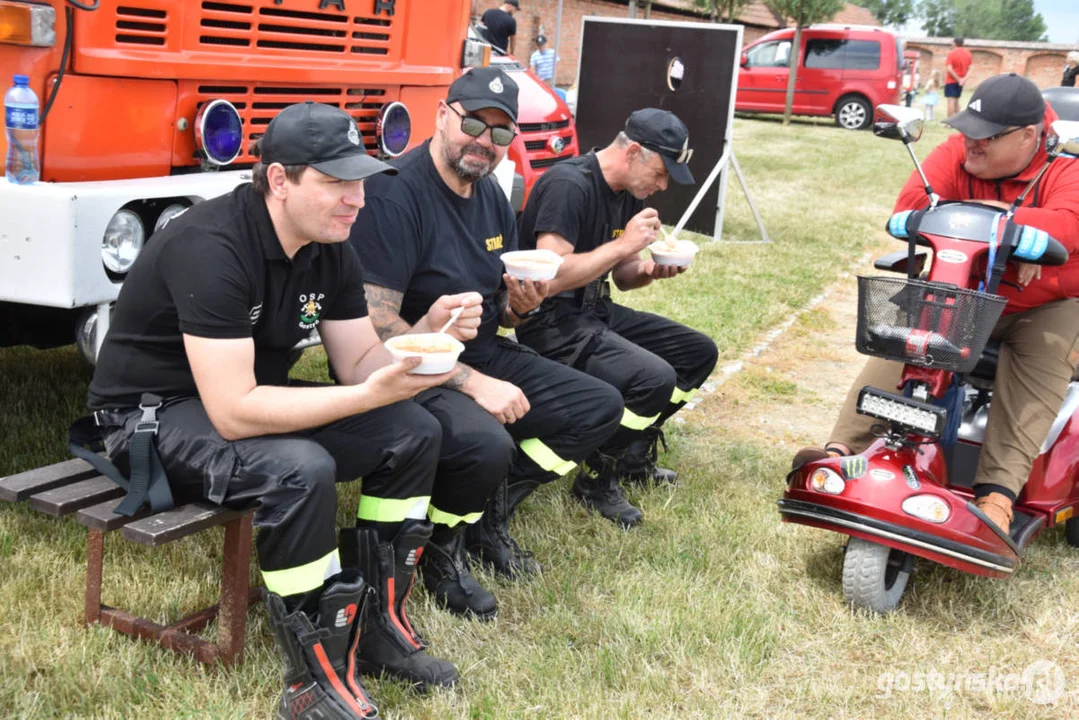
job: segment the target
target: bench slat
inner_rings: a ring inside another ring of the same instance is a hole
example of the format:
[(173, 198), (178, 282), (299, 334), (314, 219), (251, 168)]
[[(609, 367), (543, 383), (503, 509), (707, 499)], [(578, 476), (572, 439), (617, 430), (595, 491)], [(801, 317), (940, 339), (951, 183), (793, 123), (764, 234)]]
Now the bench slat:
[(0, 500), (15, 502), (23, 500), (32, 495), (93, 477), (98, 474), (90, 464), (83, 460), (77, 458), (0, 478)]
[(141, 519), (150, 514), (145, 505), (132, 517), (123, 516), (114, 513), (114, 509), (122, 502), (123, 498), (116, 498), (79, 510), (76, 516), (76, 522), (90, 529), (99, 530), (107, 533), (135, 520)]
[(36, 494), (29, 498), (30, 507), (53, 516), (64, 516), (85, 507), (124, 495), (125, 491), (108, 478), (101, 476), (92, 478)]
[(236, 511), (223, 508), (207, 502), (196, 502), (185, 505), (129, 523), (122, 528), (121, 533), (127, 539), (151, 547), (159, 546), (201, 531), (208, 528), (222, 525), (246, 513), (243, 511)]

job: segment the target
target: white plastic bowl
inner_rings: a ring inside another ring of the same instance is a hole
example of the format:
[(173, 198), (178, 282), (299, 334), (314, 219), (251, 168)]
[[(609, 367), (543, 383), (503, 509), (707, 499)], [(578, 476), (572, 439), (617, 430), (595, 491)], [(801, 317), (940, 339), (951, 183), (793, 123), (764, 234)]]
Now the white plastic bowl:
[(549, 280), (554, 278), (564, 260), (560, 255), (549, 250), (537, 249), (535, 250), (515, 251), (503, 253), (501, 258), (509, 274), (513, 277), (521, 279), (542, 280)]
[(464, 345), (454, 337), (441, 333), (418, 333), (396, 336), (383, 343), (396, 362), (409, 357), (421, 357), (422, 363), (410, 371), (413, 374), (426, 374), (431, 375), (445, 373), (453, 369), (459, 356), (464, 349)]
[(648, 246), (653, 259), (657, 264), (662, 265), (688, 266), (699, 251), (699, 247), (694, 242), (686, 240), (677, 240), (673, 249), (664, 241), (658, 241)]

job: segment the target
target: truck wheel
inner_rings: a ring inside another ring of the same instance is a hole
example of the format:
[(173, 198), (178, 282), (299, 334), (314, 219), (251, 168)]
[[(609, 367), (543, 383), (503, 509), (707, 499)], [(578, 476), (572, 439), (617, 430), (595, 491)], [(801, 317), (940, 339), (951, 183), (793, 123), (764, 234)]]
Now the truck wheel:
[(835, 115), (836, 123), (841, 127), (851, 130), (859, 130), (868, 128), (872, 121), (872, 108), (868, 100), (859, 95), (848, 95), (843, 97), (837, 102)]
[(855, 607), (860, 607), (879, 613), (888, 613), (896, 608), (906, 588), (913, 564), (913, 555), (858, 538), (851, 537), (845, 552), (842, 575), (843, 594), (848, 603)]

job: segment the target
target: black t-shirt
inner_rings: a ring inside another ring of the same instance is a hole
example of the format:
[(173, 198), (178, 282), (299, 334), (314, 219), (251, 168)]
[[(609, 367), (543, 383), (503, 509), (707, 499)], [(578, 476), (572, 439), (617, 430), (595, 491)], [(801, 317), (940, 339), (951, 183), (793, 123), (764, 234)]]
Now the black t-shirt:
[(644, 203), (627, 191), (614, 192), (604, 178), (594, 150), (586, 154), (557, 164), (546, 171), (535, 184), (518, 223), (520, 245), (522, 249), (535, 249), (538, 235), (545, 233), (557, 233), (575, 247), (574, 252), (585, 253), (621, 236), (629, 220), (644, 208)]
[(448, 187), (435, 168), (428, 141), (391, 163), (400, 170), (398, 176), (372, 176), (365, 185), (366, 203), (352, 229), (351, 241), (363, 264), (367, 282), (404, 293), (400, 315), (408, 323), (415, 324), (441, 295), (478, 291), (483, 297), (483, 316), (477, 337), (468, 342), (460, 361), (475, 366), (483, 364), (493, 352), (500, 319), (497, 298), (503, 287), (501, 253), (518, 249), (513, 210), (492, 175), (473, 183), (473, 197), (463, 199)]
[(245, 183), (226, 195), (197, 204), (155, 234), (135, 262), (122, 286), (89, 390), (89, 404), (92, 409), (136, 406), (143, 391), (166, 397), (198, 395), (181, 334), (220, 339), (253, 338), (255, 345), (255, 374), (259, 385), (284, 385), (288, 383), (289, 350), (323, 320), (344, 320), (367, 315), (360, 263), (349, 243), (311, 244), (300, 249), (292, 259), (287, 258), (276, 235), (264, 199)]
[(516, 22), (512, 15), (498, 8), (493, 8), (484, 12), (481, 18), (481, 22), (488, 30), (488, 34), (493, 44), (505, 52), (508, 48), (509, 38), (515, 36), (517, 28)]

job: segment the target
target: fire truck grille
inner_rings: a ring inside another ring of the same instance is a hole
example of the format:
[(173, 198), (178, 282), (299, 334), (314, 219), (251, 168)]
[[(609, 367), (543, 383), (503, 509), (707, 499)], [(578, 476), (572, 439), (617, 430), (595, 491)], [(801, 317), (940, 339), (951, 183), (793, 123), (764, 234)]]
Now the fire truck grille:
[(120, 6), (116, 8), (115, 31), (115, 43), (120, 44), (129, 44), (149, 46), (164, 46), (166, 42), (168, 27), (167, 11), (162, 9)]
[(350, 13), (328, 11), (303, 11), (281, 8), (265, 3), (201, 2), (198, 42), (200, 46), (254, 48), (337, 55), (360, 54), (379, 56), (389, 54), (393, 22), (392, 17), (384, 14), (374, 17), (357, 17)]
[(378, 113), (383, 105), (396, 99), (396, 92), (385, 88), (365, 87), (321, 87), (297, 86), (242, 85), (199, 85), (197, 89), (197, 107), (213, 99), (225, 99), (232, 103), (240, 114), (244, 129), (244, 141), (241, 156), (237, 158), (236, 163), (253, 162), (257, 159), (250, 155), (251, 145), (260, 138), (271, 119), (283, 108), (294, 103), (312, 100), (345, 110), (354, 118), (361, 133), (365, 147), (371, 153), (377, 152), (376, 128)]

